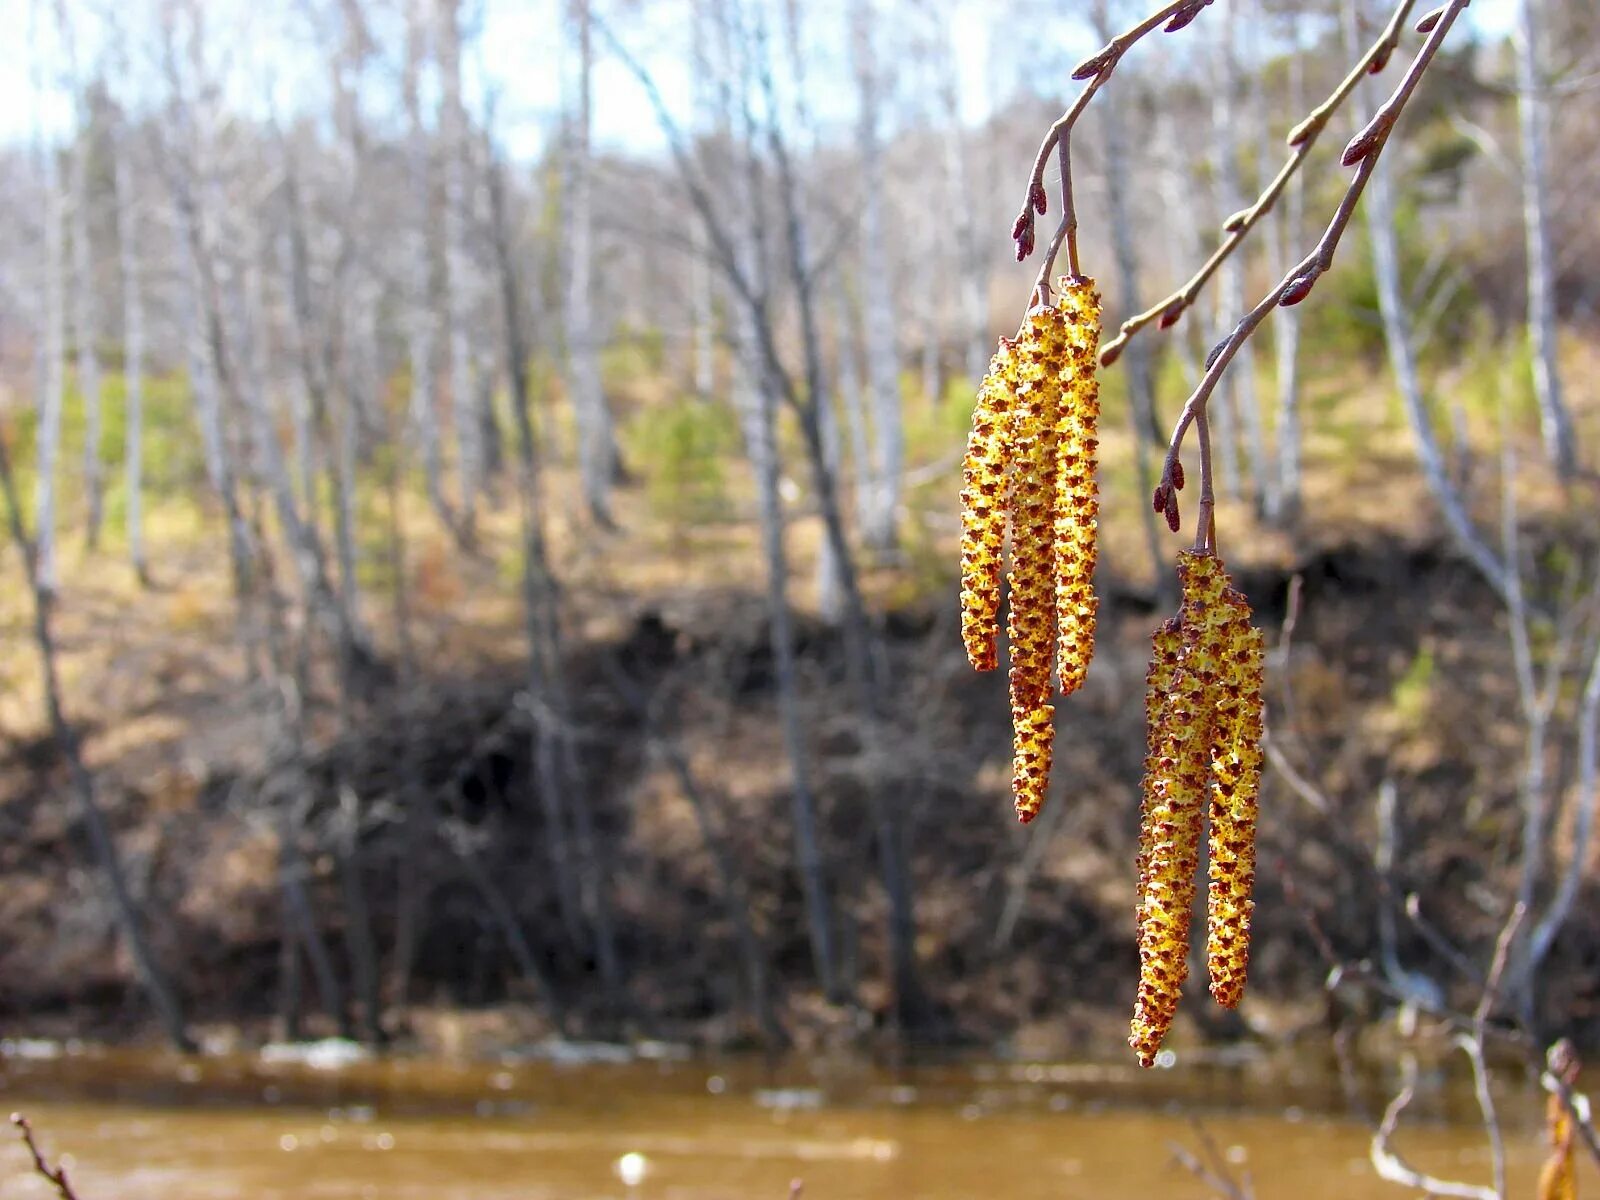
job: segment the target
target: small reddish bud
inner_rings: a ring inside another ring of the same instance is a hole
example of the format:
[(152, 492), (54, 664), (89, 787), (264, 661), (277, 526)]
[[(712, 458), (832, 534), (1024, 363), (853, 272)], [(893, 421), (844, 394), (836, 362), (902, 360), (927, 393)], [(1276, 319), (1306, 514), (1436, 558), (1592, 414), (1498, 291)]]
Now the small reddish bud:
[(1204, 8), (1210, 4), (1212, 0), (1196, 0), (1176, 12), (1164, 28), (1164, 32), (1175, 32), (1185, 27), (1195, 19)]
[(1184, 488), (1186, 480), (1181, 460), (1174, 460), (1170, 476), (1173, 487), (1180, 490)]
[(1035, 244), (1035, 234), (1032, 210), (1028, 209), (1019, 215), (1013, 226), (1012, 235), (1016, 248), (1016, 260), (1022, 262), (1033, 252)]
[(1046, 213), (1048, 205), (1047, 193), (1042, 181), (1036, 181), (1032, 186), (1030, 193), (1030, 202), (1032, 207), (1037, 213), (1042, 215)]
[(1158, 321), (1158, 328), (1164, 330), (1173, 326), (1181, 317), (1187, 306), (1183, 299), (1179, 298), (1167, 306), (1162, 312)]
[(1372, 75), (1378, 75), (1385, 69), (1390, 59), (1393, 47), (1391, 43), (1382, 47), (1373, 57), (1368, 67), (1368, 73)]
[(1110, 47), (1106, 47), (1081, 62), (1072, 72), (1071, 79), (1075, 81), (1085, 81), (1100, 75), (1106, 70), (1113, 57), (1110, 52)]
[(1316, 281), (1317, 275), (1313, 272), (1307, 272), (1295, 278), (1284, 291), (1279, 300), (1279, 306), (1289, 307), (1300, 303), (1309, 295)]
[(1446, 6), (1440, 6), (1424, 15), (1414, 26), (1416, 33), (1425, 34), (1432, 32), (1443, 16)]
[(1373, 120), (1348, 143), (1341, 156), (1341, 164), (1347, 167), (1355, 165), (1367, 157), (1378, 144), (1387, 127), (1379, 117)]
[(1099, 360), (1101, 367), (1111, 367), (1121, 356), (1125, 343), (1118, 341), (1114, 341), (1101, 350)]
[(1170, 531), (1174, 533), (1179, 532), (1181, 525), (1180, 512), (1175, 492), (1168, 489), (1164, 511), (1165, 518)]
[(1153, 511), (1159, 514), (1164, 513), (1166, 506), (1166, 495), (1167, 489), (1165, 485), (1161, 484), (1154, 489), (1152, 501), (1152, 505)]

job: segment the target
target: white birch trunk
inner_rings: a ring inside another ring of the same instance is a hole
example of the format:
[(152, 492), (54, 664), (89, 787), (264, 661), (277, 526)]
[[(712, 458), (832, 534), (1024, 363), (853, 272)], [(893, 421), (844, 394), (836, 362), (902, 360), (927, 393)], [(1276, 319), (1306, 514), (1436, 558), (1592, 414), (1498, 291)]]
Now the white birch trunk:
[(137, 578), (143, 583), (149, 579), (142, 531), (143, 401), (145, 338), (144, 297), (139, 268), (139, 213), (131, 162), (132, 128), (123, 119), (113, 140), (116, 232), (118, 241), (123, 313), (124, 428), (125, 522), (129, 559)]
[[(1422, 386), (1401, 278), (1390, 158), (1384, 156), (1374, 169), (1361, 202), (1367, 220), (1386, 346), (1425, 479), (1441, 510), (1454, 541), (1503, 599), (1510, 595), (1512, 565), (1502, 563), (1476, 527), (1461, 495), (1449, 477)], [(1347, 50), (1359, 53), (1354, 0), (1344, 0)]]
[[(1259, 504), (1265, 484), (1263, 437), (1255, 387), (1255, 357), (1248, 341), (1239, 350), (1223, 384), (1225, 393), (1216, 435), (1224, 490), (1236, 499), (1247, 494)], [(1218, 226), (1243, 204), (1234, 140), (1236, 115), (1235, 93), (1240, 81), (1236, 53), (1235, 2), (1223, 7), (1223, 33), (1217, 43), (1212, 92), (1213, 152)], [(1219, 307), (1215, 339), (1226, 336), (1246, 310), (1244, 254), (1235, 252), (1220, 269), (1218, 297)], [(1250, 486), (1245, 487), (1246, 473), (1240, 445), (1241, 431), (1248, 445)]]
[(459, 517), (464, 531), (470, 538), (475, 520), (478, 496), (483, 483), (483, 451), (471, 332), (475, 279), (466, 239), (470, 201), (466, 115), (462, 98), (458, 0), (437, 0), (436, 19), (442, 92), (439, 125), (444, 159), (444, 202), (443, 225), (447, 265), (446, 298), (452, 415), (457, 447)]
[(102, 412), (101, 373), (98, 352), (99, 325), (94, 270), (94, 255), (88, 170), (92, 141), (87, 105), (82, 105), (76, 146), (72, 154), (71, 185), (73, 260), (72, 283), (74, 291), (73, 319), (76, 348), (77, 383), (83, 406), (85, 427), (83, 465), (86, 511), (86, 542), (91, 551), (98, 547), (104, 508), (104, 475), (102, 453)]
[(867, 371), (872, 419), (871, 470), (863, 530), (863, 542), (879, 555), (892, 555), (898, 547), (898, 516), (903, 478), (904, 443), (900, 391), (900, 360), (894, 299), (891, 282), (884, 208), (886, 181), (879, 124), (883, 83), (874, 47), (875, 19), (872, 0), (853, 0), (851, 13), (853, 55), (858, 97), (857, 149), (861, 164), (863, 196), (860, 237)]
[(1562, 395), (1555, 303), (1555, 270), (1550, 227), (1547, 167), (1548, 105), (1540, 58), (1537, 0), (1519, 0), (1514, 41), (1517, 69), (1519, 127), (1522, 149), (1522, 196), (1527, 262), (1528, 326), (1532, 353), (1534, 382), (1546, 454), (1564, 478), (1570, 478), (1577, 469), (1577, 450), (1572, 422)]
[(402, 87), (407, 119), (406, 163), (410, 196), (410, 229), (406, 247), (408, 316), (406, 333), (410, 372), (410, 420), (420, 447), (427, 491), (434, 508), (447, 525), (454, 527), (454, 517), (444, 492), (435, 379), (436, 320), (433, 309), (430, 229), (432, 225), (431, 174), (428, 134), (422, 120), (420, 82), (427, 51), (427, 26), (424, 9), (429, 0), (409, 0), (407, 11), (407, 48)]
[[(1273, 321), (1278, 393), (1275, 425), (1278, 523), (1293, 526), (1300, 514), (1302, 490), (1302, 445), (1299, 374), (1300, 308), (1292, 306), (1275, 311)], [(1304, 174), (1296, 171), (1281, 201), (1269, 214), (1266, 241), (1269, 257), (1269, 275), (1281, 279), (1289, 266), (1289, 256), (1296, 253), (1304, 220)], [(1299, 51), (1300, 29), (1298, 13), (1290, 13), (1289, 112), (1298, 114), (1304, 110), (1304, 55)], [(1268, 121), (1260, 121), (1260, 151), (1264, 168), (1281, 152)]]
[(64, 291), (65, 283), (63, 194), (54, 150), (44, 150), (45, 222), (43, 284), (45, 314), (39, 366), (35, 462), (35, 484), (36, 556), (39, 585), (46, 595), (53, 594), (56, 587), (56, 476), (60, 447), (64, 390)]
[(576, 77), (574, 81), (574, 107), (568, 131), (565, 165), (567, 175), (564, 212), (568, 263), (565, 315), (567, 386), (578, 429), (578, 457), (584, 498), (592, 519), (604, 528), (612, 525), (611, 492), (617, 457), (610, 414), (603, 393), (599, 367), (599, 347), (593, 312), (593, 220), (591, 147), (593, 47), (589, 0), (571, 0), (570, 17), (576, 38)]

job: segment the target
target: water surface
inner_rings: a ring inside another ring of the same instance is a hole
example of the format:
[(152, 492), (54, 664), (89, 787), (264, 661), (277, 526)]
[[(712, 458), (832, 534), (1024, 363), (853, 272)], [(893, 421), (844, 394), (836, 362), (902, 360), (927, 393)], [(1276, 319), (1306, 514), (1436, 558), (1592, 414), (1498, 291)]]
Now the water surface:
[[(1231, 1172), (1249, 1176), (1259, 1200), (1352, 1200), (1409, 1194), (1376, 1179), (1368, 1165), (1368, 1126), (1355, 1116), (1331, 1064), (1267, 1058), (1235, 1063), (1183, 1061), (1150, 1073), (1124, 1063), (949, 1062), (888, 1069), (857, 1063), (693, 1060), (667, 1047), (503, 1058), (494, 1063), (445, 1063), (403, 1059), (347, 1062), (336, 1047), (306, 1062), (243, 1056), (197, 1058), (8, 1042), (0, 1048), (0, 1106), (27, 1111), (51, 1152), (67, 1152), (82, 1200), (569, 1200), (784, 1199), (801, 1179), (806, 1200), (946, 1200), (982, 1196), (1022, 1200), (1213, 1195), (1173, 1160), (1171, 1142), (1201, 1150), (1197, 1119)], [(1456, 1079), (1435, 1074), (1425, 1086), (1397, 1144), (1418, 1169), (1487, 1182), (1489, 1156), (1470, 1093)], [(1544, 1149), (1537, 1123), (1542, 1101), (1530, 1083), (1507, 1077), (1500, 1088), (1513, 1195), (1531, 1196)], [(20, 1145), (0, 1150), (0, 1198), (46, 1197), (51, 1191), (30, 1175)], [(1382, 1104), (1388, 1080), (1365, 1080), (1363, 1104)]]

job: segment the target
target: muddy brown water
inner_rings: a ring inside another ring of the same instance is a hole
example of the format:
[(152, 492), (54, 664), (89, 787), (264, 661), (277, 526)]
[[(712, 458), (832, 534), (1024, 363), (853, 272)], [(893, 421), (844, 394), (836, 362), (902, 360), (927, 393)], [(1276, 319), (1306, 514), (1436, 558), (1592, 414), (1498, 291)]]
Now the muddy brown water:
[[(1148, 1073), (1128, 1063), (949, 1061), (887, 1068), (851, 1061), (767, 1063), (687, 1057), (669, 1047), (511, 1056), (485, 1064), (402, 1059), (342, 1062), (336, 1047), (320, 1055), (179, 1057), (42, 1043), (0, 1043), (0, 1107), (28, 1113), (50, 1154), (64, 1153), (82, 1200), (583, 1200), (784, 1200), (800, 1179), (805, 1200), (1198, 1198), (1214, 1194), (1174, 1161), (1172, 1142), (1201, 1152), (1203, 1138), (1260, 1200), (1340, 1200), (1413, 1194), (1377, 1180), (1368, 1163), (1369, 1135), (1331, 1063), (1269, 1057), (1231, 1062), (1190, 1058)], [(1483, 1183), (1489, 1178), (1489, 1153), (1467, 1082), (1448, 1071), (1426, 1072), (1396, 1145), (1418, 1169)], [(1544, 1149), (1538, 1124), (1542, 1103), (1534, 1084), (1508, 1073), (1498, 1081), (1512, 1196), (1531, 1196)], [(15, 1142), (0, 1146), (0, 1197), (19, 1200), (52, 1195)], [(1392, 1083), (1380, 1069), (1359, 1084), (1363, 1104), (1380, 1107)]]

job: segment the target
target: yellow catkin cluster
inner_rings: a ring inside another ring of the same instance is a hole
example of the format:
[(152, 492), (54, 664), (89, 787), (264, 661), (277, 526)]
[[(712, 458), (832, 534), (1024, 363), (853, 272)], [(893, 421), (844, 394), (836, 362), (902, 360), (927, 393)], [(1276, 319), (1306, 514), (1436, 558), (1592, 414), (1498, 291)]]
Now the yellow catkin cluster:
[(1090, 280), (1062, 280), (1058, 304), (1031, 309), (1014, 341), (1002, 341), (979, 392), (964, 464), (962, 543), (962, 630), (969, 661), (978, 670), (995, 669), (1004, 542), (1010, 536), (1008, 635), (1010, 646), (1009, 688), (1014, 730), (1013, 792), (1019, 818), (1028, 822), (1039, 812), (1048, 784), (1053, 733), (1052, 690), (1058, 676), (1064, 695), (1081, 686), (1092, 653), (1097, 606), (1091, 585), (1095, 561), (1097, 502), (1095, 472), (1099, 405), (1095, 369), (1101, 303)]
[(1129, 1041), (1143, 1065), (1151, 1066), (1173, 1019), (1185, 980), (1201, 827), (1209, 810), (1208, 970), (1214, 997), (1231, 1008), (1244, 990), (1254, 875), (1254, 840), (1261, 761), (1262, 711), (1262, 637), (1249, 623), (1250, 609), (1242, 596), (1230, 587), (1221, 561), (1208, 552), (1186, 552), (1178, 563), (1183, 597), (1179, 617), (1165, 623), (1155, 634), (1147, 685), (1148, 750), (1143, 788), (1137, 919), (1141, 972)]
[(970, 663), (979, 671), (993, 670), (998, 664), (996, 644), (1006, 526), (1006, 454), (1010, 439), (1011, 411), (1017, 385), (1015, 342), (1003, 338), (978, 392), (964, 463), (964, 486), (962, 492), (962, 633)]

